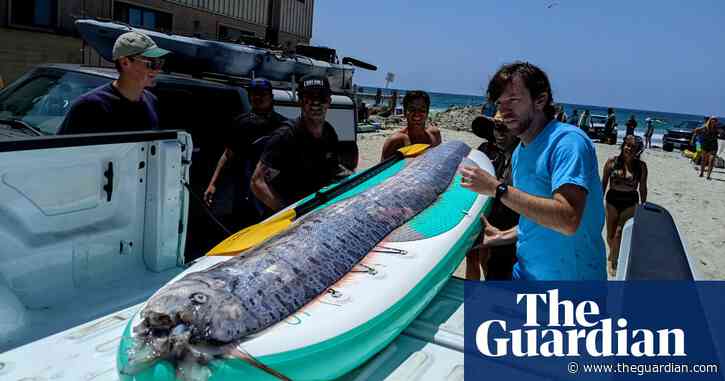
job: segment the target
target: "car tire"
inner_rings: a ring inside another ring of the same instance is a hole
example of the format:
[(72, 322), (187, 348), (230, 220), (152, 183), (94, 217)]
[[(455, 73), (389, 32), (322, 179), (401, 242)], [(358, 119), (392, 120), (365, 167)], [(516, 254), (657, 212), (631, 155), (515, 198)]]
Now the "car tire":
[(671, 152), (674, 150), (674, 146), (673, 144), (668, 142), (664, 142), (662, 148), (664, 151)]

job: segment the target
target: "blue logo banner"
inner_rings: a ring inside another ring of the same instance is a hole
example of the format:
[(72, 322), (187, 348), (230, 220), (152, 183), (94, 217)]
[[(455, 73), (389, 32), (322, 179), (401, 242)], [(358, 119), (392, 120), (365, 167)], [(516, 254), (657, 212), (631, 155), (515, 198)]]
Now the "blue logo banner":
[(474, 282), (466, 281), (465, 286), (465, 379), (515, 380), (725, 380), (721, 368), (725, 346), (725, 282)]

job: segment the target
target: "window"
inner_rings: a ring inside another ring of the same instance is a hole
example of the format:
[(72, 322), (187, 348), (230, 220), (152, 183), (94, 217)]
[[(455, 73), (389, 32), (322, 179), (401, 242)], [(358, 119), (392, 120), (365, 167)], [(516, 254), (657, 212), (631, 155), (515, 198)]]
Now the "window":
[(172, 14), (145, 8), (120, 2), (114, 2), (114, 19), (126, 23), (130, 25), (147, 29), (167, 31), (171, 31), (172, 27)]
[(55, 134), (74, 100), (83, 94), (110, 81), (108, 78), (73, 72), (45, 72), (29, 78), (21, 84), (9, 89), (0, 96), (0, 119), (12, 119), (19, 120), (47, 134)]
[(218, 37), (219, 41), (226, 41), (237, 42), (242, 37), (253, 37), (256, 35), (252, 32), (246, 31), (222, 25), (219, 25), (219, 35)]
[(58, 22), (58, 0), (13, 0), (10, 5), (11, 7), (11, 24), (48, 28), (57, 26)]

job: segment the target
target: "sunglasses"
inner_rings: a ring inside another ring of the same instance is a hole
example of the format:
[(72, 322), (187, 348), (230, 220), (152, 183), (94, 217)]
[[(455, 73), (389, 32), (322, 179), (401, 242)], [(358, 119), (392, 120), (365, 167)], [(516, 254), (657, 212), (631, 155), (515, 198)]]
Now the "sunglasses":
[(164, 64), (164, 60), (162, 59), (150, 59), (134, 57), (129, 57), (130, 60), (143, 62), (147, 68), (147, 69), (152, 70), (161, 70)]

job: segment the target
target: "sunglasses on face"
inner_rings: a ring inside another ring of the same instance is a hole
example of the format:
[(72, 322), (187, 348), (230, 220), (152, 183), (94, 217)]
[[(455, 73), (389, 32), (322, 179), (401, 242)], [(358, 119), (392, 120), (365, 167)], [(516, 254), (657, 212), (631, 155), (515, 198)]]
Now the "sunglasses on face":
[(143, 62), (147, 68), (147, 69), (152, 70), (161, 70), (164, 64), (164, 60), (162, 59), (151, 59), (135, 57), (129, 57), (130, 60), (135, 61)]

